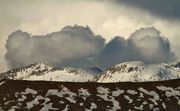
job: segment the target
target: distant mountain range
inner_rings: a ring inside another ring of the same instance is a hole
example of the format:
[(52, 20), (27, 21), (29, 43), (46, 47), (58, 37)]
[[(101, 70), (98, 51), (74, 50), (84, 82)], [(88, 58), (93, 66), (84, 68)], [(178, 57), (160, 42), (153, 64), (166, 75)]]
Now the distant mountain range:
[(82, 82), (91, 81), (96, 75), (101, 73), (102, 71), (99, 69), (94, 67), (92, 68), (88, 68), (84, 69), (68, 67), (60, 68), (56, 68), (48, 65), (44, 63), (35, 63), (37, 64), (32, 64), (28, 66), (20, 68), (12, 69), (4, 73), (0, 74), (0, 80), (4, 80), (3, 79), (7, 80), (11, 79), (12, 80), (33, 80), (33, 81), (37, 80), (42, 81), (40, 80), (49, 81), (61, 81), (78, 82)]
[(168, 64), (163, 63), (161, 64), (147, 64), (140, 61), (133, 61), (131, 62), (126, 62), (115, 65), (107, 69), (106, 71), (102, 72), (99, 68), (95, 67), (91, 68), (86, 68), (82, 69), (80, 68), (66, 67), (56, 68), (51, 66), (44, 63), (40, 63), (32, 64), (28, 66), (20, 68), (12, 69), (4, 73), (0, 73), (0, 80), (10, 80), (8, 79), (15, 80), (20, 80), (45, 81), (58, 81), (79, 82), (85, 82), (89, 81), (100, 82), (123, 82), (128, 81), (135, 82), (156, 81), (158, 81), (167, 80), (180, 78), (180, 63)]

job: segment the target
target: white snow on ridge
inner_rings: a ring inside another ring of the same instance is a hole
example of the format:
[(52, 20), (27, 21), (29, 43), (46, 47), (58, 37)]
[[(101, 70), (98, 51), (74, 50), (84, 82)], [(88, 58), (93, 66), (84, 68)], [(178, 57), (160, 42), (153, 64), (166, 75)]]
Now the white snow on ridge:
[(38, 75), (42, 75), (42, 74), (50, 71), (53, 67), (50, 66), (43, 63), (38, 63), (36, 64), (32, 64), (28, 66), (22, 68), (12, 69), (4, 73), (0, 74), (0, 79), (2, 79), (2, 77), (9, 78), (7, 79), (21, 80), (25, 78), (27, 78), (31, 75), (37, 74), (38, 72)]
[(172, 65), (161, 63), (163, 64), (147, 64), (140, 61), (135, 61), (131, 62), (127, 62), (115, 65), (116, 66), (111, 67), (105, 72), (99, 76), (96, 80), (98, 82), (123, 82), (127, 81), (132, 82), (137, 82), (154, 81), (158, 81), (174, 79), (180, 78), (180, 68), (176, 67)]
[(126, 81), (133, 82), (139, 82), (154, 81), (158, 81), (174, 79), (180, 78), (180, 63), (172, 64), (167, 64), (163, 63), (159, 64), (147, 64), (143, 62), (139, 61), (133, 61), (131, 62), (127, 62), (121, 63), (109, 68), (108, 70), (101, 74), (101, 70), (95, 67), (94, 68), (90, 68), (84, 69), (68, 67), (62, 68), (55, 68), (43, 63), (39, 63), (30, 65), (22, 68), (13, 69), (8, 71), (5, 73), (0, 74), (0, 80), (12, 79), (13, 80), (21, 80), (40, 81), (54, 81), (75, 82), (86, 82), (90, 81), (99, 82), (105, 82), (103, 83), (110, 82), (128, 82)]
[(40, 76), (38, 76), (34, 75), (24, 79), (22, 80), (39, 80), (54, 81), (62, 81), (77, 82), (82, 82), (91, 81), (93, 78), (93, 76), (89, 74), (83, 72), (79, 72), (78, 74), (71, 72), (73, 73), (70, 73), (65, 70), (57, 70), (57, 71), (45, 73), (44, 75)]
[(8, 71), (5, 73), (0, 74), (0, 80), (6, 79), (21, 80), (41, 81), (60, 81), (77, 82), (84, 82), (91, 81), (101, 70), (97, 68), (90, 68), (84, 69), (68, 67), (62, 68), (54, 68), (46, 64), (42, 63), (36, 63), (38, 64), (34, 64), (21, 68), (13, 69)]
[(142, 67), (146, 64), (144, 62), (140, 61), (134, 61), (130, 62), (125, 62), (115, 65), (115, 68), (118, 68), (124, 65), (127, 65), (129, 67)]

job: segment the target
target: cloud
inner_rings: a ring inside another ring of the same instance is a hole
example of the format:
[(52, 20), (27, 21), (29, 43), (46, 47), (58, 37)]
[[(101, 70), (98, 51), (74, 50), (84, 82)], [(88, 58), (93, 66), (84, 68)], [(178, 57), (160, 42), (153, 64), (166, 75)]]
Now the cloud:
[(133, 32), (138, 29), (142, 27), (144, 27), (147, 25), (142, 22), (139, 22), (136, 20), (127, 16), (121, 15), (119, 16), (118, 17), (114, 19), (110, 19), (104, 22), (101, 29), (101, 30), (105, 31), (103, 33), (110, 38), (107, 38), (107, 40), (113, 37), (113, 35), (116, 36), (116, 35), (121, 36), (125, 37), (123, 38), (128, 38), (132, 32)]
[(171, 18), (176, 19), (180, 19), (180, 15), (179, 11), (180, 9), (179, 4), (180, 6), (180, 1), (178, 0), (151, 0), (146, 1), (144, 0), (132, 0), (134, 1), (130, 0), (116, 0), (116, 3), (122, 4), (126, 4), (125, 5), (137, 8), (139, 8), (147, 12), (149, 12), (153, 14), (158, 16), (173, 19)]
[(143, 60), (143, 61), (153, 63), (168, 62), (173, 60), (174, 58), (174, 53), (172, 53), (169, 40), (161, 35), (160, 31), (153, 27), (149, 27), (147, 28), (141, 28), (141, 29), (136, 31), (132, 34), (128, 40), (130, 46), (137, 50), (140, 54)]
[[(8, 38), (6, 45), (7, 51), (6, 58), (9, 62), (12, 67), (22, 66), (37, 62), (45, 62), (54, 65), (66, 65), (68, 61), (68, 65), (71, 66), (84, 66), (88, 65), (88, 58), (92, 57), (93, 56), (98, 54), (104, 45), (105, 40), (100, 36), (96, 36), (90, 29), (88, 26), (86, 27), (76, 25), (74, 26), (68, 26), (64, 27), (61, 31), (51, 33), (46, 35), (34, 36), (33, 36), (26, 32), (18, 31), (13, 32)], [(77, 63), (73, 63), (80, 59), (82, 62)], [(72, 61), (70, 63), (69, 60), (70, 60)], [(82, 63), (86, 63), (87, 64), (82, 64)]]
[[(42, 35), (48, 33), (54, 32), (58, 30), (63, 28), (64, 26), (78, 24), (84, 26), (89, 25), (94, 33), (102, 35), (106, 39), (106, 43), (114, 37), (116, 36), (120, 36), (126, 39), (128, 39), (131, 34), (138, 29), (142, 27), (149, 27), (153, 26), (155, 27), (170, 40), (170, 45), (173, 51), (176, 55), (178, 59), (175, 60), (180, 60), (180, 47), (179, 43), (178, 43), (180, 39), (179, 34), (180, 24), (179, 17), (180, 19), (179, 7), (180, 1), (176, 0), (171, 1), (171, 0), (146, 1), (142, 0), (92, 0), (78, 0), (74, 1), (70, 0), (59, 0), (61, 1), (53, 0), (44, 0), (28, 1), (20, 0), (16, 1), (6, 0), (0, 0), (0, 24), (2, 28), (0, 28), (0, 65), (1, 72), (7, 70), (8, 66), (4, 57), (6, 51), (5, 46), (6, 40), (9, 34), (18, 29), (28, 32), (32, 33), (34, 35)], [(86, 64), (85, 66), (93, 65), (91, 66), (98, 64), (91, 61), (97, 58), (92, 56), (90, 57), (72, 58), (70, 57), (67, 59), (57, 63), (56, 64), (60, 63), (64, 65), (70, 64), (74, 66), (78, 63), (80, 68), (85, 62)], [(127, 42), (121, 43), (125, 45), (129, 44), (127, 40), (125, 40)], [(33, 37), (29, 34), (31, 39)], [(29, 59), (23, 61), (30, 61)], [(141, 49), (141, 53), (144, 51)], [(15, 59), (13, 63), (16, 63)], [(30, 59), (33, 54), (31, 54)], [(129, 60), (128, 58), (124, 60)], [(10, 61), (12, 60), (6, 59)], [(19, 63), (18, 59), (17, 63)], [(23, 62), (20, 64), (24, 64)], [(105, 48), (102, 49), (105, 50)], [(17, 56), (17, 54), (14, 55)]]
[(45, 62), (51, 64), (55, 66), (62, 66), (85, 67), (90, 67), (97, 66), (103, 69), (105, 69), (110, 66), (119, 63), (127, 61), (133, 61), (138, 60), (150, 63), (154, 63), (169, 62), (174, 61), (175, 57), (174, 53), (172, 53), (170, 45), (169, 40), (162, 36), (162, 34), (156, 28), (152, 27), (142, 28), (133, 32), (127, 40), (122, 37), (116, 36), (112, 40), (105, 44), (105, 39), (98, 35), (94, 35), (94, 34), (88, 26), (86, 27), (76, 25), (74, 26), (68, 26), (64, 27), (61, 31), (51, 33), (46, 35), (34, 36), (26, 32), (18, 31), (13, 32), (8, 38), (6, 45), (7, 51), (6, 58), (9, 62), (12, 67), (22, 66), (38, 62)]
[(104, 48), (100, 54), (97, 60), (101, 67), (101, 68), (105, 68), (112, 65), (117, 64), (121, 62), (129, 61), (133, 61), (138, 60), (143, 61), (149, 63), (154, 63), (171, 62), (176, 59), (174, 53), (172, 53), (170, 45), (169, 40), (162, 36), (161, 37), (161, 33), (158, 30), (153, 27), (149, 27), (147, 28), (142, 28), (138, 30), (131, 34), (131, 36), (126, 40), (122, 37), (116, 37), (109, 42)]

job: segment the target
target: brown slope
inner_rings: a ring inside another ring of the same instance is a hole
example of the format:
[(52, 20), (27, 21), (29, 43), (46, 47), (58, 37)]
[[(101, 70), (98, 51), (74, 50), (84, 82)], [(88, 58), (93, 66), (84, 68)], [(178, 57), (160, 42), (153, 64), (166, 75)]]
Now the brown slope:
[(87, 82), (83, 83), (63, 82), (58, 82), (36, 81), (29, 81), (11, 80), (5, 81), (0, 83), (0, 110), (5, 110), (14, 109), (19, 111), (30, 110), (34, 110), (36, 111), (44, 108), (51, 110), (60, 110), (67, 109), (73, 111), (79, 111), (83, 110), (88, 109), (96, 111), (117, 110), (122, 110), (126, 111), (130, 109), (134, 111), (135, 110), (142, 110), (149, 111), (154, 110), (176, 111), (180, 111), (180, 79), (176, 79), (178, 80), (173, 80), (157, 82), (144, 82), (138, 83), (130, 82), (108, 83), (101, 83)]

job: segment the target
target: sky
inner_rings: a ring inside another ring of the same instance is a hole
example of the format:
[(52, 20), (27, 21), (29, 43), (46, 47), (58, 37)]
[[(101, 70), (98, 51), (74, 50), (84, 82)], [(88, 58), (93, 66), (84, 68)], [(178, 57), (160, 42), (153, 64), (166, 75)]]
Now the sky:
[[(180, 61), (180, 43), (179, 45), (180, 15), (179, 10), (180, 0), (157, 0), (159, 1), (151, 0), (152, 1), (139, 0), (65, 0), (0, 0), (0, 66), (1, 72), (13, 67), (26, 65), (33, 62), (39, 62), (38, 60), (54, 65), (85, 67), (97, 66), (104, 69), (113, 64), (120, 62), (132, 60), (140, 60), (151, 63), (168, 62)], [(57, 56), (51, 56), (50, 52)], [(68, 42), (64, 46), (61, 44)]]

